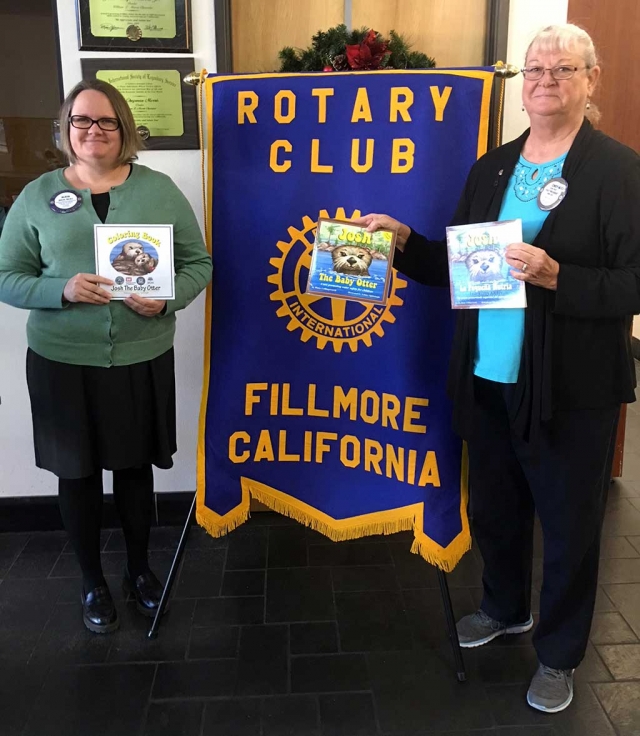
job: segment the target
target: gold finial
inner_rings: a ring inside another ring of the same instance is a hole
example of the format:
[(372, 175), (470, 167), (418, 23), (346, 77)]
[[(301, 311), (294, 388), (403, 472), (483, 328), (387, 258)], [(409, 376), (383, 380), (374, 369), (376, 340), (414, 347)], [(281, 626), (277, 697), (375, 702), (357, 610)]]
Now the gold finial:
[(193, 86), (197, 86), (200, 82), (203, 71), (205, 76), (207, 74), (206, 70), (202, 70), (202, 72), (198, 72), (194, 71), (186, 75), (183, 79), (183, 83)]
[(494, 65), (495, 75), (505, 78), (511, 78), (516, 76), (520, 73), (521, 69), (514, 65), (501, 61), (497, 61)]

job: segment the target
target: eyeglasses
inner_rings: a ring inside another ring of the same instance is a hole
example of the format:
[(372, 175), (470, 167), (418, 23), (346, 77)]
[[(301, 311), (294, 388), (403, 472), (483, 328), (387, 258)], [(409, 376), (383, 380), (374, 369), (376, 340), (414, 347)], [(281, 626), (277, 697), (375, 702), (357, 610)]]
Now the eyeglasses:
[(591, 68), (587, 66), (581, 68), (573, 66), (560, 65), (552, 68), (547, 68), (536, 66), (522, 68), (521, 71), (525, 79), (529, 81), (536, 81), (541, 79), (544, 75), (545, 71), (549, 71), (554, 80), (564, 80), (572, 78), (577, 71)]
[(78, 115), (74, 115), (69, 117), (70, 124), (74, 127), (78, 129), (88, 130), (96, 123), (101, 130), (111, 132), (119, 129), (120, 125), (120, 121), (115, 118), (102, 118), (95, 120), (87, 116)]

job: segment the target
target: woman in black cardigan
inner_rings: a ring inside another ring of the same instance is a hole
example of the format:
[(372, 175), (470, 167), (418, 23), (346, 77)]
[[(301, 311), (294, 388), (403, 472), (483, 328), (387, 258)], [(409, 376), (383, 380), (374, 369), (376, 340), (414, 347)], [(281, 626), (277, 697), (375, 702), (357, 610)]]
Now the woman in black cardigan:
[[(631, 319), (640, 309), (640, 158), (630, 149), (594, 129), (586, 117), (594, 117), (590, 99), (600, 73), (590, 36), (574, 25), (548, 27), (538, 34), (527, 51), (523, 99), (532, 126), (522, 137), (484, 155), (471, 170), (452, 225), (522, 218), (525, 242), (509, 245), (506, 256), (514, 277), (526, 283), (527, 310), (461, 310), (458, 314), (447, 387), (453, 403), (455, 429), (468, 441), (474, 534), (485, 563), (481, 609), (457, 623), (461, 646), (477, 647), (501, 635), (523, 633), (534, 626), (530, 611), (534, 514), (537, 510), (544, 534), (544, 572), (539, 621), (533, 640), (540, 662), (526, 698), (534, 709), (555, 713), (569, 706), (573, 696), (573, 672), (585, 655), (596, 595), (600, 539), (621, 404), (635, 401), (635, 372), (630, 343)], [(444, 242), (430, 241), (387, 215), (369, 214), (357, 221), (370, 229), (392, 228), (398, 231), (398, 249), (394, 264), (405, 275), (429, 286), (448, 286), (447, 252)], [(550, 178), (564, 180), (566, 195), (547, 213), (538, 206), (538, 194)]]

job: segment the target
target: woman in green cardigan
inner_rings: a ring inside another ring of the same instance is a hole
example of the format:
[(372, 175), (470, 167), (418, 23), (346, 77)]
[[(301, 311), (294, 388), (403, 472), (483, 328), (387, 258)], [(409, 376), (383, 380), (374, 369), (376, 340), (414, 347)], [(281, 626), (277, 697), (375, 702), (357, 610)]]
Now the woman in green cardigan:
[[(0, 239), (0, 301), (30, 311), (28, 326), (27, 378), (32, 408), (36, 465), (57, 475), (60, 510), (83, 575), (82, 603), (84, 626), (96, 633), (107, 633), (119, 627), (118, 615), (102, 571), (100, 553), (103, 469), (112, 471), (114, 497), (124, 531), (128, 560), (124, 575), (124, 587), (133, 594), (141, 614), (155, 616), (163, 587), (150, 569), (147, 554), (153, 502), (153, 466), (170, 469), (176, 444), (174, 354), (175, 312), (187, 306), (205, 288), (211, 277), (211, 263), (196, 218), (186, 198), (168, 176), (133, 163), (141, 146), (131, 111), (122, 95), (108, 83), (95, 81), (78, 83), (63, 103), (60, 116), (62, 147), (71, 164), (66, 168), (47, 173), (25, 187), (9, 212)], [(135, 295), (114, 302), (103, 286), (113, 283), (95, 274), (94, 225), (99, 224), (171, 224), (174, 232), (175, 301), (156, 300)]]

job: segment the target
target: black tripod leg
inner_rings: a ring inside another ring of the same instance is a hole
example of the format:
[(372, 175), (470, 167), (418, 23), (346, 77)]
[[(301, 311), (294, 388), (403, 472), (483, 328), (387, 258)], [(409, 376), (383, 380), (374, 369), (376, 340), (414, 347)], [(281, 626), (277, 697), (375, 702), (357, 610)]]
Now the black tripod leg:
[(177, 574), (188, 536), (195, 510), (197, 495), (196, 491), (192, 502), (172, 564), (163, 592), (158, 608), (151, 627), (148, 633), (148, 638), (153, 639), (157, 638), (160, 621), (166, 607), (171, 591), (176, 574)]
[(462, 682), (466, 681), (466, 672), (458, 637), (451, 599), (448, 584), (445, 573), (438, 568), (438, 577), (441, 594), (447, 625), (450, 641), (452, 647), (458, 682)]

